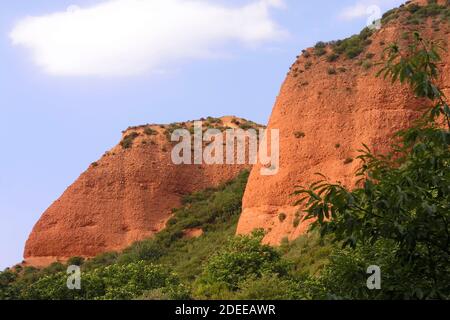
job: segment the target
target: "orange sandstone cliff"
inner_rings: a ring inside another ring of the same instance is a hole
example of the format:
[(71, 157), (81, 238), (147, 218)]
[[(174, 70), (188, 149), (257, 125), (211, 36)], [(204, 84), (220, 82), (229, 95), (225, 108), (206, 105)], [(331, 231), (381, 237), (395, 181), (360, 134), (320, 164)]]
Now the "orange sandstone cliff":
[[(373, 150), (379, 152), (386, 151), (392, 140), (393, 133), (408, 126), (422, 114), (421, 103), (414, 98), (408, 86), (392, 85), (389, 81), (374, 76), (379, 68), (374, 63), (381, 59), (384, 48), (391, 43), (397, 41), (404, 45), (409, 41), (406, 36), (416, 29), (426, 38), (441, 39), (446, 41), (447, 52), (442, 54), (441, 77), (440, 81), (445, 93), (450, 97), (450, 72), (448, 48), (449, 32), (449, 23), (436, 16), (425, 19), (419, 24), (407, 22), (411, 14), (406, 10), (411, 3), (392, 14), (391, 22), (386, 18), (382, 28), (374, 32), (366, 42), (364, 51), (352, 60), (342, 55), (329, 59), (333, 44), (326, 45), (327, 54), (317, 56), (314, 49), (308, 49), (295, 61), (282, 87), (271, 116), (268, 129), (280, 129), (280, 170), (276, 176), (262, 176), (259, 172), (260, 168), (257, 164), (252, 170), (243, 200), (243, 210), (239, 223), (237, 233), (246, 234), (257, 228), (263, 228), (268, 232), (265, 241), (272, 244), (279, 244), (283, 238), (293, 239), (306, 232), (309, 225), (309, 221), (302, 221), (303, 214), (300, 207), (294, 206), (296, 198), (292, 196), (296, 186), (307, 186), (320, 179), (315, 173), (321, 173), (327, 176), (330, 181), (340, 181), (350, 188), (355, 184), (354, 172), (358, 165), (355, 159), (364, 142)], [(282, 212), (288, 217), (284, 220), (278, 218)], [(424, 6), (426, 1), (413, 1)], [(446, 1), (439, 2), (448, 6)]]
[[(183, 195), (218, 185), (232, 179), (241, 171), (250, 167), (243, 165), (174, 165), (171, 160), (172, 145), (166, 135), (178, 127), (192, 128), (192, 121), (164, 126), (152, 125), (130, 128), (124, 132), (122, 142), (104, 155), (99, 161), (95, 162), (66, 190), (62, 196), (47, 209), (35, 226), (26, 243), (24, 255), (26, 265), (43, 266), (55, 261), (63, 261), (74, 256), (91, 257), (103, 252), (121, 250), (134, 242), (151, 236), (164, 228), (166, 221), (170, 218), (172, 209), (178, 206)], [(246, 120), (230, 117), (224, 117), (220, 119), (206, 119), (204, 125), (221, 129), (228, 127), (236, 127), (242, 123), (250, 124)]]

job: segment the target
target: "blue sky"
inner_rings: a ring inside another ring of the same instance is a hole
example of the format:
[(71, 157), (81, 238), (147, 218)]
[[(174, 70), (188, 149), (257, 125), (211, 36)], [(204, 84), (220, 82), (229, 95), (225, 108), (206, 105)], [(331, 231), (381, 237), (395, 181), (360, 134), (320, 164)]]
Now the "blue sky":
[[(199, 21), (195, 29), (183, 25), (185, 8), (175, 17), (160, 16), (161, 21), (172, 21), (179, 29), (161, 34), (159, 22), (144, 20), (151, 33), (145, 32), (133, 25), (133, 11), (123, 18), (108, 17), (113, 8), (101, 11), (105, 22), (113, 21), (107, 35), (79, 31), (76, 19), (72, 28), (64, 29), (56, 37), (51, 23), (67, 23), (66, 11), (79, 13), (88, 8), (97, 8), (99, 4), (112, 1), (76, 0), (7, 1), (0, 0), (0, 133), (2, 138), (0, 164), (0, 269), (21, 261), (25, 241), (34, 224), (43, 212), (89, 165), (119, 141), (122, 130), (129, 126), (147, 123), (166, 123), (196, 119), (207, 116), (235, 115), (266, 124), (282, 82), (290, 65), (303, 48), (313, 45), (316, 41), (339, 39), (357, 32), (365, 26), (368, 16), (366, 9), (372, 5), (378, 5), (383, 12), (402, 3), (395, 0), (352, 0), (330, 1), (267, 0), (195, 1), (201, 5), (190, 8), (192, 21)], [(74, 50), (60, 45), (61, 34), (68, 30), (76, 35), (76, 46), (86, 46), (84, 53), (71, 56)], [(124, 43), (101, 41), (96, 37), (114, 37), (124, 29)], [(140, 47), (128, 47), (127, 39), (136, 34)], [(217, 16), (211, 21), (201, 15), (213, 11)], [(130, 59), (125, 63), (119, 45)], [(189, 0), (171, 0), (175, 6)], [(119, 0), (125, 4), (145, 0)], [(91, 23), (82, 24), (94, 30), (97, 26)], [(48, 14), (63, 13), (59, 19)], [(28, 16), (36, 17), (31, 22), (23, 19)], [(245, 7), (256, 3), (255, 8)], [(228, 23), (230, 16), (237, 17)], [(102, 56), (102, 49), (109, 54)]]

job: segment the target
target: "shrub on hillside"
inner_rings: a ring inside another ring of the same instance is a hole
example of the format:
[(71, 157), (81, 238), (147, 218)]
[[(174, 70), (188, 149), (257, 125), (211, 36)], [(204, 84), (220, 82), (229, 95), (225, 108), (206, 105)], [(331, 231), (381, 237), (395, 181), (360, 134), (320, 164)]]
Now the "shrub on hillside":
[(230, 239), (221, 250), (210, 258), (205, 266), (204, 270), (197, 283), (197, 294), (205, 296), (211, 295), (211, 288), (224, 287), (231, 291), (235, 291), (239, 289), (239, 284), (246, 279), (256, 279), (267, 273), (275, 275), (284, 276), (288, 273), (288, 265), (281, 258), (280, 254), (273, 248), (267, 245), (260, 244), (265, 233), (261, 231), (256, 231), (250, 236), (239, 236)]
[(121, 142), (120, 143), (123, 149), (127, 149), (132, 147), (134, 141), (139, 135), (136, 131), (125, 136)]

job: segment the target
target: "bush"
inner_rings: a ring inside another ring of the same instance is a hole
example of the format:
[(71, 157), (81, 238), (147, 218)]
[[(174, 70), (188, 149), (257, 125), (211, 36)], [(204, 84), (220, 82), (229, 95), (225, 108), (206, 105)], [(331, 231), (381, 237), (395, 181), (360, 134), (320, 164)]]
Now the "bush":
[(388, 11), (382, 15), (382, 19), (381, 20), (382, 24), (385, 24), (391, 21), (392, 20), (397, 19), (399, 16), (398, 10), (399, 9), (395, 8)]
[(314, 48), (314, 52), (315, 56), (321, 56), (325, 55), (327, 51), (326, 50), (326, 44), (323, 42), (318, 42), (315, 46)]
[(339, 57), (340, 56), (335, 53), (332, 53), (326, 56), (328, 57), (326, 58), (328, 62), (335, 62)]
[[(435, 290), (433, 281), (409, 268), (399, 270), (398, 261), (398, 247), (392, 241), (381, 241), (371, 245), (367, 245), (361, 246), (354, 250), (350, 249), (334, 249), (330, 257), (330, 262), (325, 266), (317, 280), (315, 291), (312, 295), (316, 299), (357, 299), (368, 300), (366, 299), (387, 300), (422, 299), (431, 297), (426, 295)], [(382, 290), (369, 290), (367, 287), (367, 268), (373, 265), (379, 266), (382, 272)], [(449, 292), (448, 277), (446, 281), (441, 282), (440, 292)], [(447, 299), (449, 298), (441, 295), (440, 298)]]
[(80, 257), (74, 257), (70, 258), (67, 262), (68, 267), (69, 266), (74, 265), (78, 266), (82, 266), (85, 260), (84, 258)]
[(154, 265), (150, 265), (141, 261), (125, 265), (113, 265), (87, 272), (83, 272), (81, 278), (81, 290), (69, 290), (66, 285), (67, 279), (67, 274), (62, 272), (46, 276), (33, 283), (26, 293), (26, 299), (32, 299), (56, 300), (77, 299), (106, 300), (131, 299), (139, 296), (147, 290), (158, 288), (165, 288), (179, 285), (179, 281), (176, 275), (169, 273), (165, 267)]
[(282, 278), (274, 274), (264, 274), (258, 278), (251, 278), (247, 279), (240, 284), (239, 289), (234, 298), (240, 300), (298, 300), (305, 299), (307, 295), (303, 287), (301, 282), (285, 278)]
[(330, 75), (336, 75), (337, 73), (336, 69), (332, 67), (331, 67), (327, 69), (327, 73)]
[(370, 39), (369, 39), (373, 32), (370, 28), (364, 28), (359, 35), (355, 35), (346, 39), (338, 41), (334, 43), (333, 48), (334, 53), (338, 55), (345, 54), (347, 58), (352, 59), (360, 55), (364, 50), (367, 45), (371, 43)]
[(249, 121), (245, 121), (247, 122), (242, 123), (239, 125), (240, 129), (244, 130), (255, 129), (257, 128), (257, 125), (254, 123)]
[(281, 260), (280, 254), (273, 248), (267, 245), (262, 245), (261, 242), (264, 236), (264, 232), (260, 231), (256, 231), (250, 236), (239, 236), (230, 239), (226, 245), (217, 253), (210, 258), (205, 266), (203, 273), (198, 281), (206, 288), (219, 285), (224, 287), (231, 291), (236, 291), (239, 287), (239, 283), (247, 279), (253, 279), (261, 277), (265, 273), (269, 273), (281, 276), (286, 275), (288, 271), (287, 264)]
[(280, 213), (278, 216), (278, 218), (280, 222), (284, 222), (285, 221), (287, 217), (285, 213)]
[(150, 127), (148, 127), (144, 129), (144, 134), (149, 135), (147, 136), (157, 135), (158, 132)]
[(17, 278), (18, 277), (16, 273), (11, 271), (12, 270), (6, 270), (2, 272), (0, 272), (0, 300), (8, 300), (15, 299), (17, 295), (17, 293), (13, 285)]
[(301, 277), (306, 274), (313, 276), (317, 276), (320, 275), (321, 271), (328, 263), (329, 256), (333, 250), (334, 246), (329, 239), (322, 239), (318, 233), (310, 231), (310, 232), (290, 242), (285, 243), (283, 248), (284, 258), (291, 263), (292, 268), (291, 271), (291, 275), (297, 277)]
[(132, 147), (134, 141), (139, 135), (136, 131), (125, 136), (121, 142), (120, 143), (123, 149), (127, 149)]

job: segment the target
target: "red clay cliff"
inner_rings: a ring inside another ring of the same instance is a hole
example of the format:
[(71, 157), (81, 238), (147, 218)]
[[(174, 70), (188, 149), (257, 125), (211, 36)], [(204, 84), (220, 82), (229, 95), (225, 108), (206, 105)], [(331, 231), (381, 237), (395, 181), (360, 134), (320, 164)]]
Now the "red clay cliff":
[[(26, 265), (44, 266), (56, 261), (64, 261), (73, 256), (92, 257), (100, 253), (122, 250), (134, 242), (150, 237), (165, 227), (165, 223), (171, 216), (172, 209), (178, 206), (183, 195), (218, 185), (234, 178), (242, 170), (251, 168), (247, 165), (173, 165), (171, 158), (172, 145), (167, 136), (171, 129), (182, 127), (188, 128), (192, 126), (191, 122), (163, 126), (152, 125), (130, 128), (124, 132), (122, 142), (104, 155), (99, 161), (93, 163), (45, 212), (35, 226), (26, 243), (24, 254)], [(224, 117), (212, 126), (235, 127), (237, 123), (246, 121), (233, 117)], [(190, 236), (199, 236), (194, 231)]]
[[(424, 104), (416, 100), (407, 85), (392, 84), (387, 80), (374, 76), (379, 68), (374, 63), (380, 60), (384, 49), (391, 43), (398, 40), (405, 45), (408, 41), (405, 35), (417, 30), (426, 38), (446, 40), (447, 52), (442, 54), (441, 77), (440, 81), (445, 93), (450, 97), (450, 78), (448, 46), (449, 34), (449, 22), (435, 23), (431, 17), (419, 26), (403, 24), (402, 19), (408, 16), (401, 12), (398, 17), (387, 23), (372, 35), (364, 51), (356, 58), (350, 59), (342, 55), (335, 61), (329, 62), (326, 54), (317, 58), (311, 48), (296, 60), (282, 86), (271, 116), (268, 129), (280, 129), (280, 170), (276, 176), (263, 176), (259, 174), (260, 166), (255, 166), (252, 170), (243, 200), (243, 210), (237, 230), (238, 234), (246, 234), (257, 228), (264, 228), (268, 233), (264, 241), (271, 244), (279, 244), (283, 238), (294, 239), (307, 231), (310, 222), (302, 221), (303, 214), (300, 207), (294, 205), (296, 198), (292, 196), (296, 186), (307, 186), (320, 179), (315, 173), (321, 173), (327, 176), (331, 182), (339, 181), (351, 188), (355, 183), (355, 170), (359, 165), (355, 159), (364, 142), (375, 152), (386, 151), (393, 140), (393, 134), (400, 129), (407, 127), (424, 112), (419, 108)], [(282, 212), (288, 217), (282, 223), (278, 217)], [(331, 54), (331, 49), (329, 45), (326, 49)], [(427, 1), (414, 1), (423, 4)]]

